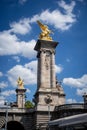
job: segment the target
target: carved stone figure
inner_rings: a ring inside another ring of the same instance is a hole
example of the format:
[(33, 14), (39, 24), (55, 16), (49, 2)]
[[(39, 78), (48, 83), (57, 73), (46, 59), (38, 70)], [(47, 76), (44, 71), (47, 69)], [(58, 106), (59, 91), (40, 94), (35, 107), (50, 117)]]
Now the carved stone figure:
[(45, 101), (48, 105), (49, 104), (52, 102), (52, 98), (50, 94), (47, 94), (46, 98), (45, 96)]

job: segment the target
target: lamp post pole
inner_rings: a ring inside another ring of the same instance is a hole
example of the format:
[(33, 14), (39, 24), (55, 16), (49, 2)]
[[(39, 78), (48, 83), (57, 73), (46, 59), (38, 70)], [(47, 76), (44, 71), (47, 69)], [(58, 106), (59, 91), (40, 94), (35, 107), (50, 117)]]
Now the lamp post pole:
[(7, 126), (8, 118), (8, 105), (6, 108), (6, 119), (5, 126), (5, 130), (7, 130)]
[[(49, 93), (46, 98), (45, 99), (45, 100), (48, 105), (48, 124), (50, 120), (50, 104), (52, 101), (51, 95)], [(50, 126), (49, 129), (50, 130)]]
[(48, 104), (48, 112), (49, 122), (50, 120), (50, 104)]
[(6, 113), (5, 126), (5, 130), (7, 130), (7, 126), (8, 118), (8, 104), (9, 106), (8, 102), (5, 102), (6, 108)]

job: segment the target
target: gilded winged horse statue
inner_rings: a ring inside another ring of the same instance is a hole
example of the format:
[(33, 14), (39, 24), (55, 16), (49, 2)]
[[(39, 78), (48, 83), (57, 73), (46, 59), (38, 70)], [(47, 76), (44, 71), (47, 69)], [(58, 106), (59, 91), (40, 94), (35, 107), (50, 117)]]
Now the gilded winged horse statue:
[(38, 19), (37, 22), (42, 32), (40, 33), (39, 38), (39, 39), (43, 40), (47, 40), (50, 41), (48, 40), (52, 41), (52, 36), (51, 38), (49, 34), (52, 33), (53, 33), (48, 27), (47, 25), (43, 25)]

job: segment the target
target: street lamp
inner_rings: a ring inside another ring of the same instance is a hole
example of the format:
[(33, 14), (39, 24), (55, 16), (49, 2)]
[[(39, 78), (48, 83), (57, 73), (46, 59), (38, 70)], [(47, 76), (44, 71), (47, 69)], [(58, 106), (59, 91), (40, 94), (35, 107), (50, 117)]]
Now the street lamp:
[(8, 118), (8, 108), (9, 104), (10, 103), (6, 102), (3, 104), (6, 105), (6, 113), (5, 126), (5, 130), (7, 130), (7, 126)]
[[(52, 98), (50, 94), (48, 94), (45, 99), (46, 104), (48, 104), (48, 123), (50, 120), (50, 103), (52, 102)], [(50, 128), (48, 129), (50, 130)]]

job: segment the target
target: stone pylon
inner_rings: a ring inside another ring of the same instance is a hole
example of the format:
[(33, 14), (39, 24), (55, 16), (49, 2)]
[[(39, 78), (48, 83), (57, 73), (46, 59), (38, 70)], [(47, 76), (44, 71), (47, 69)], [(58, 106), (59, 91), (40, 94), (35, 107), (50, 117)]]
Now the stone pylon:
[(37, 90), (34, 96), (34, 100), (36, 104), (36, 110), (43, 111), (49, 110), (48, 109), (48, 105), (46, 101), (46, 100), (49, 96), (49, 94), (51, 99), (50, 106), (50, 110), (53, 111), (55, 107), (56, 106), (60, 105), (60, 101), (62, 105), (63, 103), (64, 105), (65, 98), (64, 91), (61, 95), (58, 89), (58, 84), (56, 84), (56, 80), (55, 65), (55, 51), (56, 47), (58, 44), (58, 42), (52, 41), (38, 40), (34, 49), (37, 51), (38, 64), (37, 71)]
[(16, 99), (17, 101), (16, 100), (18, 108), (25, 108), (25, 95), (26, 89), (24, 88), (24, 84), (22, 79), (19, 77), (17, 82), (18, 84), (17, 83), (18, 87), (16, 90)]

